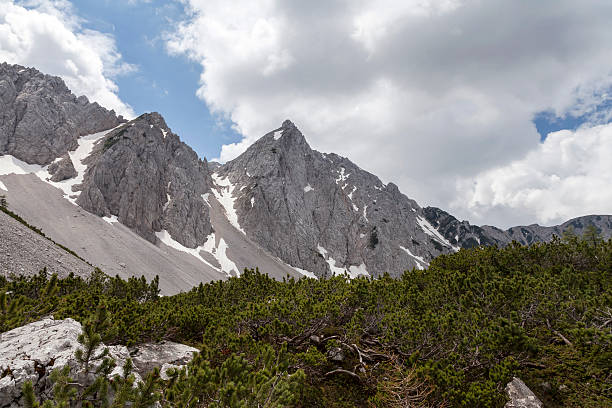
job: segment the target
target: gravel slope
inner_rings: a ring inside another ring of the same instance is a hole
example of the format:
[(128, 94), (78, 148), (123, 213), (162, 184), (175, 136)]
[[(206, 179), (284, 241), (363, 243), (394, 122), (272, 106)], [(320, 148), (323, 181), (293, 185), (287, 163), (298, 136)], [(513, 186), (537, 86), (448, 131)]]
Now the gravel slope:
[[(143, 275), (149, 280), (159, 274), (162, 293), (166, 295), (189, 290), (200, 283), (227, 278), (226, 274), (212, 268), (193, 256), (175, 249), (162, 243), (152, 244), (125, 226), (117, 222), (109, 223), (102, 218), (92, 214), (66, 200), (60, 190), (42, 181), (32, 174), (22, 175), (13, 174), (0, 177), (8, 191), (2, 191), (7, 197), (10, 207), (30, 224), (42, 229), (45, 234), (57, 242), (69, 248), (110, 276), (118, 275), (124, 278)], [(278, 280), (289, 275), (296, 277), (301, 276), (298, 272), (268, 254), (232, 227), (223, 215), (215, 198), (210, 195), (212, 218), (218, 237), (223, 237), (228, 245), (227, 254), (236, 264), (240, 271), (245, 267), (257, 267)], [(9, 249), (13, 256), (20, 254), (18, 249)], [(13, 242), (2, 242), (6, 247), (12, 248)], [(209, 259), (210, 263), (215, 264), (214, 259)]]
[(3, 212), (0, 212), (0, 274), (5, 275), (17, 274), (32, 275), (36, 274), (45, 266), (50, 274), (54, 273), (61, 277), (65, 277), (71, 272), (81, 276), (87, 276), (94, 268), (58, 246), (51, 241), (33, 231)]

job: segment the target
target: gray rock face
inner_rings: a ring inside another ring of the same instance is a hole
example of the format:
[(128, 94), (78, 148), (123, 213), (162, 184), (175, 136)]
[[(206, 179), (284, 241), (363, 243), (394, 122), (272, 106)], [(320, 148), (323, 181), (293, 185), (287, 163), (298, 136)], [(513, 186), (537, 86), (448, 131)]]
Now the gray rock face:
[(86, 97), (73, 95), (60, 78), (42, 74), (36, 69), (2, 63), (0, 67), (0, 154), (10, 154), (28, 163), (44, 165), (50, 163), (55, 159), (76, 148), (78, 137), (115, 127), (122, 122), (122, 118), (116, 116), (114, 111), (109, 111), (95, 103), (89, 103)]
[[(120, 126), (122, 118), (83, 97), (76, 98), (59, 78), (15, 65), (0, 64), (0, 154), (11, 154), (24, 161), (48, 166), (52, 182), (74, 179), (72, 189), (81, 192), (75, 202), (94, 215), (117, 217), (118, 221), (152, 243), (158, 243), (157, 233), (163, 230), (187, 249), (176, 245), (164, 233), (165, 244), (187, 257), (194, 257), (207, 268), (206, 280), (220, 271), (236, 273), (244, 267), (262, 266), (279, 276), (295, 268), (308, 275), (327, 276), (339, 274), (380, 276), (386, 272), (397, 277), (410, 268), (426, 268), (433, 257), (456, 250), (481, 245), (505, 245), (513, 240), (526, 244), (550, 240), (571, 225), (578, 235), (590, 224), (597, 226), (604, 237), (612, 236), (612, 216), (588, 216), (575, 219), (556, 227), (522, 226), (503, 230), (488, 226), (474, 226), (434, 207), (422, 208), (391, 183), (385, 185), (375, 176), (363, 170), (347, 159), (334, 154), (323, 154), (311, 149), (298, 129), (288, 120), (280, 128), (264, 136), (239, 157), (224, 165), (203, 161), (170, 130), (159, 113), (146, 114)], [(101, 132), (91, 154), (79, 163), (73, 163), (67, 152), (79, 146), (78, 136)], [(40, 217), (42, 203), (23, 205), (30, 197), (22, 197), (22, 207), (40, 222), (49, 217)], [(75, 235), (77, 220), (54, 230), (58, 236)], [(138, 261), (148, 257), (146, 246), (140, 246)], [(9, 199), (20, 198), (19, 189), (12, 189)], [(122, 270), (130, 270), (131, 265), (117, 259)], [(185, 282), (205, 278), (191, 274)], [(81, 163), (88, 167), (83, 175)], [(79, 241), (82, 250), (90, 249)], [(21, 179), (14, 184), (24, 186)]]
[(49, 165), (48, 171), (52, 176), (50, 180), (56, 182), (58, 182), (75, 177), (78, 175), (78, 174), (69, 155), (66, 153), (60, 158), (56, 161)]
[(592, 225), (596, 227), (603, 238), (608, 239), (612, 236), (612, 215), (592, 215), (575, 218), (557, 226), (545, 227), (535, 224), (527, 226), (510, 227), (507, 231), (491, 226), (475, 226), (466, 221), (460, 221), (441, 209), (433, 207), (425, 207), (423, 211), (428, 221), (450, 242), (463, 248), (469, 248), (481, 245), (491, 245), (504, 246), (514, 241), (527, 245), (539, 242), (550, 242), (554, 236), (561, 237), (566, 230), (571, 227), (578, 236), (582, 235), (588, 226)]
[(101, 216), (116, 215), (121, 223), (131, 228), (140, 235), (151, 242), (156, 243), (155, 231), (167, 230), (173, 239), (190, 248), (203, 244), (212, 230), (209, 215), (209, 209), (202, 196), (210, 191), (210, 177), (206, 160), (200, 160), (195, 152), (181, 141), (167, 126), (162, 117), (156, 113), (142, 115), (110, 132), (97, 144), (92, 153), (83, 163), (88, 165), (77, 204), (88, 211)]
[[(37, 395), (48, 394), (52, 385), (48, 379), (52, 369), (63, 367), (67, 365), (71, 367), (71, 376), (84, 383), (92, 379), (82, 372), (74, 355), (79, 346), (77, 338), (81, 331), (81, 324), (71, 319), (59, 320), (48, 318), (0, 334), (0, 408), (10, 408), (23, 406), (21, 399), (23, 383), (30, 380), (33, 384)], [(109, 350), (117, 365), (111, 376), (123, 374), (122, 368), (127, 358), (133, 358), (135, 376), (138, 381), (155, 368), (161, 367), (163, 376), (169, 366), (180, 367), (188, 363), (197, 349), (177, 343), (166, 342), (158, 344), (145, 344), (129, 349), (124, 346), (110, 346)], [(106, 346), (102, 345), (100, 350)]]
[(375, 176), (361, 169), (347, 159), (334, 154), (327, 155), (312, 150), (299, 130), (287, 120), (281, 128), (264, 136), (239, 157), (218, 169), (212, 177), (221, 185), (228, 181), (232, 184), (238, 221), (248, 237), (290, 265), (324, 276), (347, 272), (353, 276), (366, 271), (373, 277), (387, 272), (395, 276), (412, 267), (423, 268), (434, 256), (452, 251), (452, 246), (429, 225), (417, 203), (402, 194), (394, 184), (385, 185)]
[(512, 381), (508, 383), (505, 390), (510, 400), (505, 404), (504, 408), (542, 408), (543, 404), (531, 390), (525, 385), (523, 381), (516, 377), (514, 377)]

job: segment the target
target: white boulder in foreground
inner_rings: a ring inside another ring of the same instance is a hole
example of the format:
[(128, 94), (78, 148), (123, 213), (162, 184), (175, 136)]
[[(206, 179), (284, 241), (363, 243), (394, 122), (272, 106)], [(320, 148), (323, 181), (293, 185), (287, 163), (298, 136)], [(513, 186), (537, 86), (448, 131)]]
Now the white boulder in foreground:
[(512, 381), (508, 383), (505, 390), (511, 400), (505, 404), (504, 408), (542, 408), (543, 404), (531, 390), (527, 387), (523, 381), (516, 377), (514, 377)]
[[(20, 406), (23, 385), (27, 380), (31, 381), (37, 394), (45, 393), (48, 395), (52, 385), (48, 378), (53, 369), (70, 365), (73, 377), (79, 366), (75, 358), (75, 352), (80, 346), (77, 339), (81, 331), (81, 324), (73, 319), (57, 320), (47, 318), (0, 334), (0, 408), (15, 408)], [(109, 350), (117, 366), (111, 375), (124, 373), (122, 368), (127, 358), (131, 357), (134, 364), (134, 374), (138, 380), (157, 367), (161, 367), (163, 378), (168, 367), (180, 367), (188, 363), (197, 349), (181, 344), (166, 341), (155, 344), (143, 344), (129, 349), (124, 346), (108, 346)]]

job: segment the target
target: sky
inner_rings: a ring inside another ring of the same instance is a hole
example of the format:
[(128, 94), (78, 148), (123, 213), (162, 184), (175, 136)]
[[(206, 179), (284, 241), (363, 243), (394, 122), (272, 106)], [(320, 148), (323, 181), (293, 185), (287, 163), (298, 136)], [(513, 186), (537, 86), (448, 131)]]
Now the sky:
[(35, 67), (46, 73), (61, 76), (76, 94), (82, 94), (129, 118), (151, 110), (161, 112), (170, 127), (203, 158), (225, 162), (237, 156), (262, 135), (279, 127), (284, 119), (291, 119), (302, 131), (313, 148), (346, 156), (364, 169), (398, 185), (401, 191), (424, 206), (434, 204), (469, 222), (503, 227), (535, 223), (552, 225), (583, 214), (612, 214), (612, 2), (605, 0), (486, 0), (324, 0), (301, 1), (257, 0), (195, 0), (167, 1), (145, 0), (0, 0), (0, 60)]

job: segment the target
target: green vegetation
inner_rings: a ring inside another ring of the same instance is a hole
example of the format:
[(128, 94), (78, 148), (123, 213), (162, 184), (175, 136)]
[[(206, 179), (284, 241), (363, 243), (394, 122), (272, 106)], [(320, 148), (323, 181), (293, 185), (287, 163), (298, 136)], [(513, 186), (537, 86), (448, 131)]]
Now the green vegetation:
[[(602, 241), (594, 232), (583, 240), (569, 233), (561, 240), (526, 247), (515, 244), (502, 249), (481, 247), (435, 258), (428, 270), (407, 270), (401, 278), (359, 279), (351, 280), (339, 277), (324, 280), (276, 281), (257, 271), (245, 271), (242, 277), (202, 284), (188, 292), (160, 298), (157, 280), (109, 278), (99, 271), (86, 280), (74, 276), (55, 280), (43, 273), (32, 278), (0, 279), (0, 293), (4, 292), (2, 331), (41, 318), (40, 309), (59, 318), (71, 317), (84, 323), (83, 362), (89, 344), (103, 338), (106, 344), (130, 344), (165, 339), (196, 345), (202, 350), (186, 370), (175, 372), (164, 382), (155, 374), (134, 390), (143, 390), (139, 398), (158, 399), (163, 406), (216, 407), (394, 407), (417, 406), (477, 407), (504, 406), (504, 387), (513, 376), (518, 376), (550, 407), (612, 407), (612, 241)], [(69, 380), (56, 373), (59, 393)], [(133, 394), (125, 401), (136, 401)]]
[(117, 130), (116, 130), (114, 134), (112, 134), (105, 139), (103, 147), (103, 152), (107, 151), (109, 149), (115, 144), (120, 141), (122, 137), (125, 138), (127, 137), (123, 135), (128, 131), (130, 127), (125, 125), (123, 125)]

